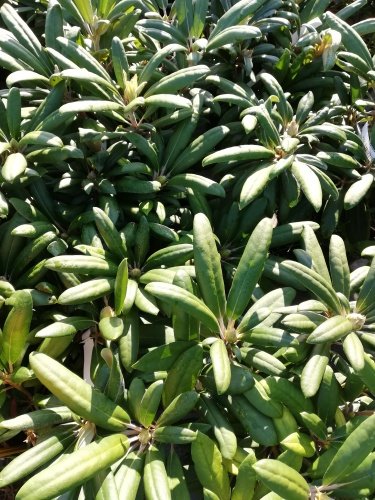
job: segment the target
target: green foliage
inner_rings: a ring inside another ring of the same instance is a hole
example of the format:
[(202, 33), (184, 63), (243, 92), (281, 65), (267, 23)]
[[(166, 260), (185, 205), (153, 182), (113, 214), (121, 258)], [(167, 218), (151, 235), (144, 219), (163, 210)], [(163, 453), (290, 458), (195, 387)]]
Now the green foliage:
[(17, 0), (3, 4), (0, 10), (0, 428), (1, 455), (0, 492), (18, 499), (190, 499), (365, 499), (374, 497), (375, 320), (374, 167), (375, 158), (373, 20), (359, 17), (367, 1), (339, 2), (308, 0), (51, 0), (39, 3)]

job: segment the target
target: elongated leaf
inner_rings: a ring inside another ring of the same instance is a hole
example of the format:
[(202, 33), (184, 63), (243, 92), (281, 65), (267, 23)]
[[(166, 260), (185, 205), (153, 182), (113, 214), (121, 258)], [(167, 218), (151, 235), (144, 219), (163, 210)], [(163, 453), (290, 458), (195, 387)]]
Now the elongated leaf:
[(332, 29), (337, 30), (341, 34), (343, 42), (348, 51), (352, 52), (360, 57), (365, 61), (368, 66), (368, 70), (373, 69), (373, 64), (372, 60), (371, 55), (365, 43), (353, 28), (349, 24), (342, 20), (331, 12), (327, 12), (325, 15), (325, 19), (327, 23)]
[(199, 65), (188, 68), (185, 68), (177, 71), (163, 78), (156, 83), (151, 86), (144, 95), (146, 98), (153, 95), (165, 93), (166, 94), (173, 94), (185, 87), (189, 86), (197, 80), (202, 77), (209, 72), (209, 68), (204, 65)]
[(329, 248), (329, 262), (332, 281), (333, 286), (336, 291), (342, 293), (345, 297), (349, 298), (350, 290), (350, 271), (345, 249), (344, 241), (337, 235), (332, 235)]
[(297, 431), (293, 432), (280, 441), (280, 445), (284, 448), (294, 453), (299, 456), (304, 457), (313, 457), (316, 451), (315, 448), (314, 443), (310, 437), (303, 433)]
[(205, 215), (200, 213), (195, 216), (193, 229), (194, 243), (194, 262), (198, 281), (205, 303), (219, 321), (225, 314), (225, 303), (226, 303), (223, 277), (221, 269), (221, 259), (216, 247), (216, 243), (209, 220)]
[(38, 379), (58, 398), (68, 406), (73, 411), (82, 417), (106, 429), (114, 431), (123, 430), (129, 421), (129, 417), (123, 409), (110, 400), (100, 392), (94, 389), (87, 383), (79, 377), (59, 363), (43, 353), (32, 353), (30, 356), (30, 365)]
[(63, 104), (58, 110), (54, 110), (51, 114), (47, 116), (36, 125), (36, 130), (54, 131), (57, 130), (70, 121), (79, 113), (84, 112), (98, 112), (109, 113), (122, 110), (124, 109), (122, 105), (113, 101), (93, 100), (84, 100)]
[(93, 22), (93, 18), (94, 14), (91, 2), (91, 0), (73, 0), (76, 6), (82, 17), (87, 23), (92, 24)]
[(211, 360), (213, 368), (215, 382), (217, 391), (219, 395), (225, 393), (230, 385), (231, 377), (230, 360), (229, 362), (228, 353), (224, 341), (221, 339), (219, 339), (211, 345), (210, 352)]
[[(302, 128), (301, 134), (310, 134), (315, 135), (319, 137), (321, 136), (325, 136), (331, 139), (340, 141), (344, 142), (347, 137), (344, 130), (334, 124), (328, 123), (324, 123), (319, 125), (314, 125)], [(325, 157), (324, 153), (321, 152), (323, 157)]]
[(264, 351), (255, 348), (249, 347), (242, 347), (241, 350), (242, 359), (243, 363), (250, 367), (254, 367), (262, 372), (272, 375), (280, 375), (285, 372), (286, 368), (284, 364), (278, 359), (274, 356)]
[(241, 258), (232, 282), (227, 301), (227, 312), (228, 318), (234, 320), (241, 316), (246, 308), (251, 298), (254, 289), (261, 275), (267, 255), (272, 236), (272, 220), (267, 218), (261, 221), (256, 227), (250, 237)]
[(371, 18), (369, 19), (365, 19), (356, 23), (352, 25), (352, 27), (358, 34), (362, 36), (373, 33), (375, 32), (375, 18)]
[[(271, 399), (269, 395), (269, 389), (267, 384), (263, 382), (258, 375), (254, 379), (255, 383), (253, 387), (249, 390), (243, 393), (248, 402), (264, 415), (271, 418), (276, 419), (283, 417), (283, 411), (286, 412), (280, 402), (275, 399)], [(277, 421), (274, 420), (275, 426)]]
[(322, 189), (320, 184), (319, 179), (316, 174), (312, 171), (308, 165), (300, 162), (294, 162), (291, 169), (293, 174), (296, 178), (301, 187), (302, 190), (306, 197), (313, 206), (316, 212), (318, 212), (322, 205)]
[(211, 425), (216, 439), (219, 443), (220, 451), (223, 457), (228, 459), (232, 459), (236, 453), (237, 445), (237, 439), (231, 424), (218, 407), (210, 398), (202, 395), (201, 397), (200, 408), (204, 416)]
[(256, 11), (259, 8), (265, 3), (265, 0), (241, 0), (235, 3), (218, 21), (215, 27), (212, 31), (210, 36), (211, 38), (217, 34), (225, 29), (238, 24), (243, 24), (240, 22), (251, 17)]
[(123, 240), (111, 220), (105, 212), (99, 208), (95, 207), (93, 209), (95, 223), (97, 227), (99, 232), (107, 246), (109, 250), (122, 259), (127, 256), (127, 252), (125, 244)]
[(64, 272), (68, 272), (90, 276), (97, 276), (99, 272), (103, 276), (114, 276), (116, 272), (116, 266), (111, 262), (95, 256), (75, 255), (60, 255), (47, 260), (45, 267), (60, 273)]
[(78, 69), (68, 69), (61, 71), (61, 72), (51, 76), (51, 82), (57, 81), (61, 78), (62, 79), (68, 79), (74, 81), (89, 82), (97, 84), (101, 87), (111, 90), (116, 96), (117, 92), (116, 88), (113, 83), (110, 82), (106, 79), (96, 74), (85, 69), (80, 68)]
[(364, 314), (373, 309), (375, 305), (375, 256), (373, 259), (365, 280), (360, 290), (358, 298), (356, 304), (356, 310), (361, 313)]
[(20, 132), (21, 118), (21, 98), (20, 91), (17, 87), (13, 87), (9, 92), (7, 102), (7, 121), (10, 134), (13, 139), (19, 139)]
[[(196, 319), (193, 318), (182, 311), (178, 309), (174, 309), (172, 318), (174, 333), (175, 331), (175, 340), (194, 340), (198, 338), (199, 334), (199, 325)], [(190, 291), (188, 292), (193, 292), (193, 285), (190, 276), (183, 270), (178, 270), (173, 278), (173, 284), (179, 286), (184, 289)]]
[(111, 48), (113, 64), (114, 73), (115, 73), (116, 80), (121, 89), (125, 91), (126, 84), (129, 74), (129, 67), (127, 58), (125, 50), (122, 43), (120, 39), (116, 35), (112, 40)]
[[(91, 53), (81, 46), (73, 41), (68, 39), (64, 37), (58, 37), (57, 40), (59, 44), (62, 48), (62, 53), (75, 63), (78, 67), (87, 69), (87, 70), (97, 74), (110, 82), (111, 79), (108, 73), (105, 69), (95, 58)], [(88, 0), (82, 0), (85, 1), (90, 1)]]
[(49, 2), (46, 16), (45, 31), (45, 42), (46, 46), (54, 49), (59, 51), (59, 46), (57, 40), (56, 42), (57, 37), (64, 35), (63, 28), (63, 22), (64, 24), (62, 9), (60, 4), (56, 1), (53, 0)]
[(261, 73), (260, 77), (270, 95), (276, 95), (278, 101), (276, 105), (279, 112), (285, 124), (289, 122), (292, 118), (290, 111), (290, 106), (288, 109), (287, 101), (283, 90), (281, 86), (274, 76), (270, 74), (266, 73)]
[(337, 408), (339, 404), (340, 396), (340, 388), (333, 370), (328, 363), (317, 395), (317, 413), (324, 422), (328, 424), (334, 421), (335, 416), (337, 413)]
[(127, 455), (126, 459), (122, 461), (115, 474), (115, 480), (117, 487), (119, 499), (126, 497), (130, 500), (135, 500), (142, 477), (145, 456), (132, 452)]
[(58, 303), (65, 305), (76, 305), (86, 303), (106, 295), (113, 290), (115, 280), (113, 279), (101, 278), (103, 279), (96, 279), (84, 282), (65, 290), (58, 298)]
[(309, 430), (311, 432), (320, 439), (324, 440), (327, 436), (328, 431), (326, 426), (319, 416), (313, 413), (305, 412), (301, 412), (301, 417), (305, 425)]
[(136, 291), (134, 302), (137, 307), (142, 311), (156, 316), (159, 311), (155, 298), (150, 294), (142, 287), (138, 287)]
[(215, 152), (204, 158), (202, 165), (205, 166), (215, 163), (234, 161), (254, 160), (274, 158), (274, 152), (271, 150), (259, 145), (242, 145), (240, 146), (236, 146), (230, 147), (220, 151)]
[(184, 32), (186, 36), (190, 36), (191, 30), (192, 29), (194, 12), (193, 6), (193, 2), (188, 0), (176, 0), (174, 3), (174, 7), (176, 10), (176, 14), (179, 26), (180, 29)]
[(199, 396), (196, 391), (186, 391), (176, 396), (161, 414), (156, 423), (157, 426), (162, 426), (171, 425), (180, 421), (189, 414), (190, 411), (194, 408), (197, 403)]
[(365, 385), (369, 390), (372, 394), (375, 394), (375, 385), (374, 381), (375, 371), (375, 363), (373, 359), (368, 354), (364, 353), (364, 367), (358, 374)]
[(324, 322), (319, 325), (310, 335), (307, 340), (308, 343), (319, 344), (329, 342), (333, 342), (338, 339), (346, 335), (351, 332), (354, 328), (353, 323), (348, 319), (343, 316), (333, 316)]
[(219, 33), (213, 37), (211, 36), (206, 47), (206, 50), (209, 51), (217, 49), (229, 43), (234, 43), (239, 42), (243, 40), (248, 40), (253, 38), (257, 38), (261, 37), (262, 33), (258, 28), (251, 26), (244, 25), (242, 26), (235, 26), (229, 27)]
[(24, 135), (20, 141), (19, 140), (19, 145), (22, 146), (29, 145), (52, 146), (63, 147), (63, 143), (60, 137), (57, 136), (57, 135), (42, 131), (33, 131)]
[(174, 133), (167, 143), (163, 156), (163, 162), (166, 168), (174, 164), (180, 154), (187, 146), (190, 142), (193, 134), (197, 126), (198, 120), (200, 116), (204, 100), (202, 94), (198, 93), (192, 100), (192, 113), (190, 117), (182, 121), (174, 132)]
[(240, 422), (242, 427), (251, 438), (258, 443), (267, 447), (276, 445), (279, 441), (277, 435), (275, 426), (272, 419), (262, 413), (243, 396), (239, 395), (240, 396), (234, 396), (228, 397), (228, 402), (230, 410)]
[(322, 151), (317, 154), (317, 158), (323, 161), (329, 165), (331, 165), (337, 168), (348, 169), (355, 169), (359, 167), (358, 162), (351, 156), (347, 154), (338, 152), (324, 152)]
[(147, 97), (144, 101), (145, 105), (150, 106), (168, 108), (179, 108), (188, 109), (192, 107), (192, 104), (190, 100), (181, 96), (175, 95), (157, 93), (159, 94)]
[(175, 362), (169, 372), (164, 386), (163, 399), (164, 406), (170, 405), (180, 394), (189, 392), (194, 388), (199, 374), (202, 368), (203, 362), (203, 351), (201, 345), (198, 344), (183, 352)]
[(253, 464), (256, 474), (265, 485), (283, 498), (293, 500), (308, 500), (310, 491), (306, 481), (299, 473), (289, 466), (277, 460), (269, 459), (262, 459)]
[(188, 50), (183, 45), (175, 44), (169, 44), (164, 47), (156, 52), (150, 59), (142, 70), (139, 76), (139, 84), (142, 84), (144, 82), (148, 82), (154, 72), (157, 68), (168, 55), (174, 52), (179, 52)]
[(22, 153), (11, 153), (6, 159), (1, 171), (1, 174), (4, 180), (11, 183), (22, 175), (25, 171), (27, 167), (27, 161)]
[(175, 307), (179, 307), (200, 321), (213, 331), (218, 331), (219, 326), (214, 315), (202, 301), (189, 292), (175, 285), (159, 282), (153, 282), (146, 285), (145, 290), (157, 298), (166, 302)]
[(207, 82), (213, 83), (219, 87), (223, 91), (229, 94), (233, 94), (243, 99), (248, 101), (249, 105), (253, 100), (249, 97), (252, 95), (251, 91), (247, 88), (238, 84), (234, 83), (230, 80), (226, 78), (215, 75), (209, 75), (206, 79)]
[(265, 189), (272, 177), (272, 174), (274, 170), (274, 163), (264, 162), (265, 164), (258, 167), (252, 172), (246, 180), (241, 190), (240, 197), (240, 201), (239, 206), (241, 210), (247, 206), (260, 196), (260, 195)]
[(147, 498), (158, 500), (171, 500), (171, 495), (168, 483), (168, 478), (162, 454), (154, 445), (147, 452), (145, 460), (143, 479), (145, 489), (146, 497)]
[(75, 440), (72, 429), (61, 429), (56, 429), (53, 435), (48, 437), (27, 450), (11, 461), (0, 473), (0, 488), (3, 488), (8, 485), (23, 478), (46, 463), (60, 453)]
[(168, 455), (166, 467), (167, 471), (169, 487), (171, 492), (172, 500), (190, 500), (190, 496), (189, 491), (185, 477), (185, 473), (178, 455), (172, 446)]
[(42, 51), (42, 47), (38, 38), (29, 26), (12, 6), (8, 4), (4, 4), (1, 8), (1, 15), (5, 24), (15, 37), (22, 45), (28, 51), (32, 53), (41, 60), (44, 65), (48, 61)]
[(65, 318), (55, 322), (50, 325), (39, 330), (35, 335), (42, 338), (47, 337), (61, 337), (69, 335), (75, 335), (78, 331), (83, 330), (95, 325), (95, 321), (83, 316), (73, 316), (71, 317)]
[(139, 411), (139, 419), (141, 424), (146, 428), (150, 426), (153, 421), (161, 400), (162, 393), (163, 389), (163, 381), (159, 380), (150, 385), (146, 390), (140, 404)]
[(264, 105), (260, 105), (252, 108), (252, 109), (256, 114), (257, 120), (260, 125), (261, 129), (262, 137), (262, 142), (272, 149), (279, 145), (280, 145), (281, 139), (277, 126), (270, 114), (268, 108)]
[(346, 439), (338, 451), (329, 465), (323, 478), (323, 484), (327, 485), (338, 482), (342, 477), (350, 471), (355, 470), (373, 449), (375, 446), (375, 415), (371, 415), (356, 428)]
[(133, 366), (135, 369), (142, 371), (147, 371), (168, 370), (177, 358), (181, 354), (188, 348), (194, 345), (192, 342), (178, 341), (179, 342), (174, 342), (161, 346), (157, 347), (139, 359)]
[(192, 444), (191, 451), (196, 473), (202, 486), (214, 492), (220, 498), (225, 500), (230, 498), (230, 493), (228, 476), (223, 467), (222, 462), (222, 457), (214, 442), (209, 437), (199, 432), (197, 438)]
[(193, 24), (189, 31), (189, 35), (197, 39), (201, 37), (203, 30), (204, 30), (205, 22), (209, 0), (195, 0), (194, 5), (194, 13)]
[[(133, 144), (141, 155), (146, 157), (148, 161), (150, 166), (155, 169), (158, 167), (159, 161), (158, 155), (154, 145), (148, 140), (144, 137), (140, 135), (133, 132), (126, 132), (126, 139)], [(141, 191), (133, 191), (136, 192), (143, 192)]]
[(36, 410), (29, 413), (24, 413), (8, 420), (3, 420), (0, 424), (0, 428), (3, 429), (16, 430), (17, 432), (26, 430), (31, 428), (36, 430), (62, 423), (71, 422), (73, 417), (72, 412), (65, 406), (60, 406), (58, 407), (44, 408), (40, 410)]
[(353, 183), (345, 194), (344, 199), (344, 209), (349, 210), (356, 206), (364, 197), (370, 189), (374, 181), (374, 178), (372, 174), (364, 174), (361, 179)]
[(188, 428), (184, 428), (179, 426), (168, 426), (164, 427), (159, 427), (154, 431), (153, 435), (156, 441), (161, 443), (176, 444), (188, 444), (196, 439), (197, 431), (192, 430)]
[(192, 188), (194, 192), (195, 191), (201, 192), (203, 194), (207, 194), (216, 196), (225, 197), (225, 191), (223, 187), (219, 184), (205, 177), (196, 174), (188, 173), (185, 174), (180, 174), (173, 177), (168, 181), (168, 186), (175, 186), (180, 187), (180, 186)]
[(71, 453), (65, 455), (51, 465), (35, 475), (24, 484), (17, 494), (18, 498), (22, 500), (31, 500), (34, 498), (45, 499), (55, 497), (83, 483), (100, 471), (105, 469), (121, 458), (124, 454), (129, 445), (128, 439), (122, 434), (114, 434), (103, 438), (98, 442), (93, 442)]
[(324, 344), (315, 346), (309, 359), (305, 365), (301, 375), (301, 388), (305, 397), (311, 397), (315, 395), (319, 389), (327, 365), (329, 360), (330, 344)]
[(314, 95), (312, 91), (309, 91), (306, 95), (301, 98), (298, 104), (296, 112), (296, 120), (299, 125), (301, 125), (306, 119), (314, 103)]
[(254, 492), (255, 494), (256, 477), (254, 469), (252, 467), (256, 461), (255, 453), (251, 449), (247, 456), (241, 463), (239, 468), (235, 486), (232, 492), (232, 500), (242, 500), (245, 496), (248, 500), (252, 500)]
[(278, 288), (266, 294), (258, 299), (249, 309), (243, 317), (237, 329), (239, 333), (245, 332), (252, 327), (252, 320), (257, 317), (260, 310), (268, 309), (271, 313), (273, 309), (285, 307), (291, 303), (295, 295), (295, 291), (291, 288)]
[(304, 245), (306, 251), (312, 259), (312, 269), (317, 273), (329, 283), (331, 283), (331, 279), (325, 260), (324, 255), (322, 251), (317, 238), (314, 231), (310, 226), (306, 225), (302, 232), (302, 237)]
[(341, 305), (331, 285), (322, 278), (319, 274), (305, 266), (297, 262), (289, 261), (284, 261), (278, 266), (283, 270), (284, 270), (302, 283), (301, 284), (313, 293), (320, 300), (336, 313), (341, 314)]
[(224, 125), (220, 125), (209, 130), (199, 136), (184, 149), (179, 157), (175, 161), (172, 169), (174, 173), (183, 172), (193, 165), (200, 162), (205, 155), (209, 152), (230, 132), (230, 128)]
[(344, 339), (343, 344), (343, 348), (346, 356), (349, 362), (353, 368), (356, 372), (360, 372), (364, 368), (365, 364), (364, 355), (364, 348), (360, 339), (355, 332), (350, 332)]
[(119, 265), (118, 270), (116, 276), (114, 289), (115, 303), (115, 312), (117, 316), (122, 312), (126, 295), (128, 280), (128, 259), (124, 258)]
[(160, 191), (162, 185), (157, 181), (139, 180), (133, 177), (129, 176), (123, 178), (116, 183), (116, 190), (119, 192), (131, 193), (136, 194), (151, 194)]
[(0, 357), (10, 368), (18, 360), (25, 350), (27, 337), (29, 331), (32, 318), (32, 312), (33, 304), (30, 292), (26, 290), (20, 290), (13, 293), (8, 301), (9, 303), (11, 301), (12, 308), (8, 314), (3, 327), (0, 353)]
[(44, 87), (49, 85), (49, 79), (35, 72), (23, 70), (21, 71), (15, 71), (7, 77), (6, 82), (9, 87), (17, 85), (21, 82), (24, 84), (29, 81), (30, 86), (35, 86), (40, 85), (38, 86)]
[[(118, 357), (114, 355), (113, 351), (109, 348), (105, 348), (101, 350), (100, 355), (104, 360), (109, 370), (109, 375), (104, 388), (104, 394), (109, 398), (116, 403), (123, 402), (124, 400), (124, 393), (125, 385), (121, 369), (119, 362)], [(108, 340), (112, 340), (110, 337)]]

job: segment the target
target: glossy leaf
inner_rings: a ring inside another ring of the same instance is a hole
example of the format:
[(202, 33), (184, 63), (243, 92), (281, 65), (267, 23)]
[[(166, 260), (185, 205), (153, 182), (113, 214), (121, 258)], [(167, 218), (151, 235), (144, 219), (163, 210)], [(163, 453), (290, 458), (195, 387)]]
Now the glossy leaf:
[(215, 382), (217, 391), (219, 395), (225, 393), (230, 385), (231, 377), (230, 363), (227, 350), (224, 342), (222, 339), (218, 339), (211, 345), (210, 352), (211, 360), (213, 368)]
[(158, 282), (154, 282), (146, 285), (145, 290), (157, 298), (173, 306), (180, 308), (200, 321), (213, 331), (218, 331), (219, 327), (216, 318), (209, 308), (199, 299), (191, 293), (175, 285)]
[(220, 498), (224, 499), (229, 499), (230, 495), (229, 482), (228, 477), (222, 465), (222, 457), (214, 442), (204, 434), (198, 433), (197, 439), (192, 444), (191, 449), (192, 457), (197, 475), (202, 486), (214, 492)]
[(287, 465), (279, 461), (271, 459), (262, 459), (255, 463), (253, 467), (261, 481), (273, 491), (282, 497), (292, 500), (307, 500), (309, 497), (309, 487), (305, 479), (296, 471)]
[(221, 268), (221, 258), (216, 246), (216, 242), (208, 218), (203, 214), (197, 214), (194, 219), (193, 236), (194, 234), (194, 262), (197, 274), (197, 277), (205, 304), (208, 306), (218, 320), (223, 319), (225, 314), (225, 304), (226, 302), (223, 278)]
[(63, 493), (83, 483), (100, 471), (106, 468), (121, 458), (124, 454), (129, 445), (127, 438), (121, 434), (114, 434), (109, 436), (102, 438), (100, 442), (93, 442), (71, 453), (64, 456), (60, 459), (28, 480), (17, 493), (18, 497), (25, 500), (30, 500), (36, 496), (41, 499), (46, 499), (54, 497)]
[(323, 484), (331, 484), (340, 480), (347, 472), (352, 471), (359, 465), (374, 448), (374, 435), (375, 415), (372, 415), (365, 420), (349, 435), (341, 446), (326, 470), (323, 479)]
[(253, 291), (261, 275), (266, 258), (272, 235), (272, 223), (271, 219), (263, 219), (256, 227), (249, 239), (239, 263), (228, 295), (227, 304), (227, 314), (228, 318), (234, 320), (241, 316), (249, 302)]
[(32, 353), (30, 356), (30, 365), (39, 380), (57, 397), (69, 407), (72, 411), (106, 429), (114, 431), (124, 429), (129, 421), (129, 417), (125, 411), (76, 375), (58, 362), (41, 353)]

